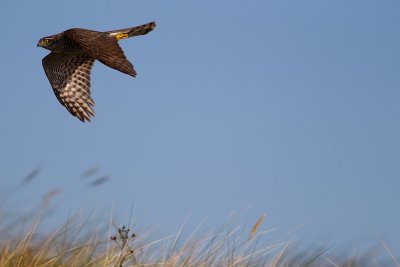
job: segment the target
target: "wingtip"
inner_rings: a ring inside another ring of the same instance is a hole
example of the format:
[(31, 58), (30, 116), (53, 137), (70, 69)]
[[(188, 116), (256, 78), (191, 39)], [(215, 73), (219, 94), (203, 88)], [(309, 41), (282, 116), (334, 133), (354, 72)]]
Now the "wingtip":
[(133, 68), (130, 70), (129, 71), (127, 74), (133, 77), (136, 77), (137, 75), (137, 73)]
[(83, 123), (85, 122), (85, 120), (82, 116), (82, 115), (77, 113), (75, 116), (76, 117)]
[(91, 114), (94, 118), (94, 111), (92, 115), (91, 112), (87, 109), (83, 109), (85, 108), (81, 107), (78, 109), (74, 109), (68, 110), (73, 116), (77, 118), (83, 123), (87, 122), (85, 121), (91, 122)]
[(85, 116), (83, 117), (77, 116), (78, 119), (83, 123), (87, 122), (91, 122), (91, 120), (89, 116)]
[(84, 111), (83, 115), (85, 119), (89, 122), (91, 122), (90, 116), (86, 113)]

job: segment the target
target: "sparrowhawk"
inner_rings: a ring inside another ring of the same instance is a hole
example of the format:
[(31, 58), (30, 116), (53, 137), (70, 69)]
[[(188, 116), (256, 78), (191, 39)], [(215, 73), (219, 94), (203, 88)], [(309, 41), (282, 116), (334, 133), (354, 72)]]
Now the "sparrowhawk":
[(90, 88), (90, 73), (96, 59), (107, 66), (134, 77), (137, 76), (133, 66), (128, 60), (118, 43), (119, 40), (135, 36), (146, 34), (154, 29), (156, 25), (154, 21), (140, 26), (117, 30), (102, 32), (77, 28), (70, 29), (60, 33), (42, 38), (39, 41), (37, 45), (51, 51), (42, 61), (44, 70), (56, 96), (60, 103), (74, 116), (83, 122), (86, 120), (90, 122), (90, 116), (94, 116), (94, 112), (92, 108), (95, 104), (91, 97)]

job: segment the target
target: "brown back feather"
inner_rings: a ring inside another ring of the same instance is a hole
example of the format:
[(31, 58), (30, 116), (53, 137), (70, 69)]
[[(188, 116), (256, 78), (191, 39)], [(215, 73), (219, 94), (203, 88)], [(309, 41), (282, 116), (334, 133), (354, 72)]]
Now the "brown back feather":
[(135, 77), (136, 73), (132, 64), (128, 60), (124, 54), (123, 50), (118, 44), (117, 39), (109, 35), (110, 34), (95, 31), (75, 28), (76, 29), (70, 29), (64, 32), (65, 36), (79, 45), (84, 51), (89, 56), (98, 60), (104, 64), (112, 68), (132, 76)]

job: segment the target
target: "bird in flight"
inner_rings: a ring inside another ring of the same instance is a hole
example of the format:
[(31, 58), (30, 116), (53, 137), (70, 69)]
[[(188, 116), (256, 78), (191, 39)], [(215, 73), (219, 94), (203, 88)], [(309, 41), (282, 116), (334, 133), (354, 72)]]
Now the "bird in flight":
[(90, 88), (90, 75), (95, 59), (109, 67), (134, 77), (137, 75), (132, 64), (128, 60), (118, 42), (120, 40), (140, 35), (144, 35), (153, 30), (156, 26), (155, 22), (151, 22), (140, 26), (117, 30), (102, 32), (77, 28), (70, 29), (57, 34), (41, 38), (36, 46), (47, 49), (51, 51), (47, 56), (43, 58), (42, 63), (45, 73), (59, 102), (73, 115), (83, 122), (92, 120), (90, 116), (95, 116), (92, 106), (96, 105), (91, 97)]

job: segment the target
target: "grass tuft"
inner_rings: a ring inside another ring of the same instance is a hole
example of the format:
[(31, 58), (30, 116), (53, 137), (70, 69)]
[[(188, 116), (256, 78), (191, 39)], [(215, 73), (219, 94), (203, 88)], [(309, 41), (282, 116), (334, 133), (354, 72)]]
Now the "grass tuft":
[[(26, 215), (19, 217), (14, 213), (9, 214), (4, 211), (4, 207), (0, 206), (0, 267), (129, 267), (138, 266), (189, 267), (193, 266), (206, 267), (210, 266), (223, 267), (257, 267), (261, 266), (270, 267), (285, 267), (298, 266), (323, 267), (327, 266), (342, 267), (392, 266), (400, 267), (398, 258), (383, 239), (378, 237), (380, 243), (379, 247), (365, 251), (359, 251), (355, 254), (350, 254), (349, 250), (339, 253), (332, 247), (323, 247), (299, 249), (300, 244), (292, 239), (293, 233), (297, 228), (273, 242), (267, 240), (272, 229), (262, 229), (266, 214), (262, 214), (250, 230), (238, 224), (230, 222), (225, 224), (211, 232), (206, 231), (203, 222), (191, 233), (186, 233), (186, 220), (176, 234), (160, 238), (153, 238), (150, 231), (137, 232), (129, 226), (123, 225), (119, 227), (114, 224), (112, 216), (102, 228), (94, 229), (90, 221), (90, 214), (85, 220), (78, 216), (69, 219), (57, 229), (48, 231), (41, 226), (53, 199), (61, 193), (63, 189), (55, 188), (44, 195), (40, 206), (36, 212), (30, 212)], [(27, 175), (21, 183), (2, 197), (7, 200), (12, 193), (31, 182), (38, 176), (41, 170), (37, 169)], [(102, 176), (89, 183), (89, 188), (99, 186), (105, 182), (110, 176)], [(93, 168), (84, 173), (83, 178), (88, 179), (96, 175), (99, 169)]]

